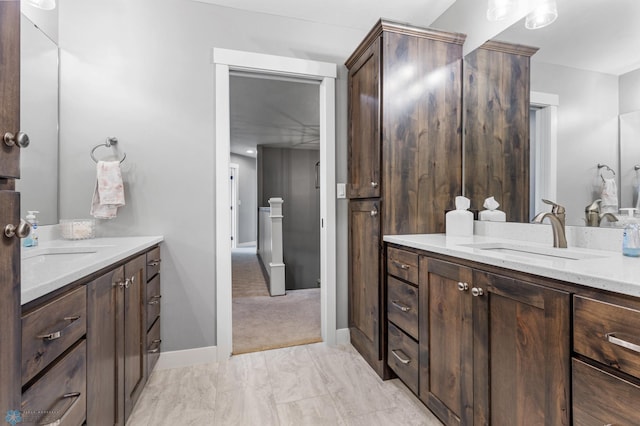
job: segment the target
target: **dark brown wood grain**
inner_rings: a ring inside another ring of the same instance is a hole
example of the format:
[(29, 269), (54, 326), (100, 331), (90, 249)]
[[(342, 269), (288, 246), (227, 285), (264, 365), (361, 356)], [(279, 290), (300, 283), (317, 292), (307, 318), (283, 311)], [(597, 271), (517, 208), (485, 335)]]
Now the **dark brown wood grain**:
[(640, 425), (640, 411), (637, 406), (640, 399), (640, 386), (610, 374), (577, 359), (572, 359), (573, 373), (573, 424), (577, 426), (626, 425)]
[(124, 426), (125, 422), (124, 413), (124, 368), (119, 368), (124, 350), (124, 317), (123, 313), (124, 291), (118, 284), (124, 282), (124, 267), (120, 267), (103, 275), (87, 285), (87, 308), (88, 312), (87, 327), (87, 397), (87, 424), (104, 424)]
[(146, 339), (146, 286), (147, 282), (146, 275), (146, 255), (141, 255), (124, 265), (125, 278), (130, 280), (129, 288), (125, 289), (124, 308), (124, 358), (123, 362), (124, 370), (124, 386), (125, 422), (131, 413), (135, 404), (141, 393), (146, 382), (146, 364), (147, 360)]
[(573, 337), (574, 351), (618, 370), (634, 376), (640, 378), (640, 353), (622, 347), (608, 341), (607, 334), (613, 333), (613, 337), (626, 341), (636, 345), (640, 345), (640, 310), (575, 295), (574, 300), (573, 312), (574, 328)]
[(0, 178), (20, 178), (20, 148), (16, 146), (8, 147), (2, 140), (4, 134), (8, 132), (15, 134), (20, 130), (20, 1), (16, 0), (0, 1)]
[(147, 265), (147, 269), (146, 273), (147, 275), (147, 279), (150, 280), (160, 271), (161, 258), (160, 253), (160, 247), (155, 247), (148, 251), (146, 257)]
[[(86, 287), (80, 287), (22, 316), (22, 384), (25, 384), (78, 340), (86, 334)], [(60, 337), (50, 336), (54, 339), (40, 336), (51, 335), (58, 332)]]
[[(20, 286), (20, 239), (0, 236), (0, 314), (2, 327), (0, 333), (0, 414), (5, 414), (10, 410), (18, 410), (20, 406), (21, 394), (21, 323), (20, 318), (21, 308), (20, 299), (21, 295)], [(12, 191), (0, 191), (0, 225), (15, 224), (19, 223), (20, 199), (20, 194)], [(0, 17), (4, 18), (6, 2), (0, 2)], [(18, 2), (8, 2), (15, 6)], [(0, 103), (4, 102), (0, 96)], [(0, 27), (4, 34), (5, 29)], [(19, 15), (15, 18), (19, 21)]]
[(146, 337), (146, 347), (148, 359), (147, 362), (147, 378), (151, 374), (160, 356), (161, 350), (160, 318), (158, 317), (149, 330)]
[(24, 424), (57, 424), (56, 421), (63, 419), (61, 425), (81, 425), (85, 422), (87, 401), (86, 388), (86, 341), (83, 339), (68, 353), (56, 362), (48, 371), (23, 393), (21, 406)]
[(419, 392), (418, 384), (419, 372), (419, 350), (418, 343), (393, 324), (394, 323), (388, 323), (388, 363), (391, 368), (406, 385), (416, 394)]
[(463, 103), (465, 110), (464, 129), (465, 133), (464, 156), (465, 195), (471, 199), (471, 208), (480, 209), (485, 198), (492, 196), (499, 202), (509, 221), (529, 222), (529, 125), (530, 57), (537, 50), (531, 48), (507, 49), (508, 44), (489, 42), (467, 55), (464, 62), (464, 88)]
[(387, 273), (395, 276), (416, 285), (418, 284), (418, 280), (419, 260), (418, 255), (412, 252), (393, 248), (389, 248), (387, 251)]
[(146, 326), (145, 330), (149, 330), (152, 325), (160, 314), (161, 308), (160, 276), (161, 275), (156, 275), (147, 283), (146, 298)]
[(418, 318), (419, 314), (418, 299), (418, 288), (396, 279), (388, 275), (387, 282), (387, 318), (406, 333), (417, 340), (419, 338), (418, 329)]

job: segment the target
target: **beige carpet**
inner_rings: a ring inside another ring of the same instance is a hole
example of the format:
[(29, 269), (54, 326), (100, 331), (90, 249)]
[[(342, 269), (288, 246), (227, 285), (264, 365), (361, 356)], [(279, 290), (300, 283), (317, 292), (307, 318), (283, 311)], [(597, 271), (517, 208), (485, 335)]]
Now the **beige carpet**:
[(243, 249), (232, 251), (233, 269), (233, 304), (232, 308), (233, 318), (233, 354), (239, 354), (317, 342), (321, 342), (320, 319), (320, 288), (288, 291), (285, 296), (270, 297), (255, 251)]

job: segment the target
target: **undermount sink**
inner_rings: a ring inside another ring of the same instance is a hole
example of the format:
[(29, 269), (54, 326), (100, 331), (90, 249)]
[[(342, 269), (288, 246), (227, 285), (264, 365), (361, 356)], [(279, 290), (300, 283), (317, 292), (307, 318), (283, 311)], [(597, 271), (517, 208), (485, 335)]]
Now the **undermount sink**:
[(605, 257), (597, 254), (587, 253), (563, 248), (541, 247), (535, 247), (506, 243), (476, 243), (472, 244), (463, 244), (460, 246), (468, 247), (480, 250), (506, 254), (529, 258), (561, 259), (572, 260), (576, 260), (595, 259)]
[(104, 248), (109, 246), (81, 246), (77, 247), (51, 247), (41, 248), (39, 247), (27, 249), (23, 249), (22, 255), (21, 257), (23, 262), (43, 262), (49, 260), (47, 259), (58, 261), (72, 261), (84, 257), (84, 256), (97, 253), (99, 249)]

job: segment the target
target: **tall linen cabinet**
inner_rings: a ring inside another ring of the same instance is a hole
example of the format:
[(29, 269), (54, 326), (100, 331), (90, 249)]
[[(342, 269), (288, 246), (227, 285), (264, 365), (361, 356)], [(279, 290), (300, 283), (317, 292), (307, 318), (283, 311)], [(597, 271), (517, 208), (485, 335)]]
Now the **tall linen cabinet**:
[(352, 344), (382, 378), (391, 374), (386, 365), (386, 335), (383, 235), (445, 232), (445, 209), (453, 208), (453, 199), (462, 192), (462, 90), (462, 45), (465, 35), (421, 28), (380, 20), (345, 63), (348, 69), (349, 104), (348, 177), (347, 193), (349, 200), (349, 325)]

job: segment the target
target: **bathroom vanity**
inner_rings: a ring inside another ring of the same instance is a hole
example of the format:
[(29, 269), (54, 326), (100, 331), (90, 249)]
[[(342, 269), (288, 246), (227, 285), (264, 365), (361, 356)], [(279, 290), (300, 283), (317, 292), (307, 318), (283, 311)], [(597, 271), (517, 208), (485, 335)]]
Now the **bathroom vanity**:
[(33, 248), (23, 249), (22, 334), (22, 414), (23, 420), (49, 424), (60, 420), (63, 425), (98, 424), (125, 424), (158, 358), (160, 350), (160, 247), (161, 237), (132, 237), (128, 238), (104, 238), (80, 241), (52, 241)]
[(386, 296), (388, 338), (387, 353), (388, 364), (403, 382), (446, 424), (577, 424), (639, 424), (640, 418), (637, 402), (640, 396), (640, 261), (613, 252), (579, 249), (554, 249), (545, 245), (484, 237), (453, 238), (440, 234), (426, 235), (386, 236)]

